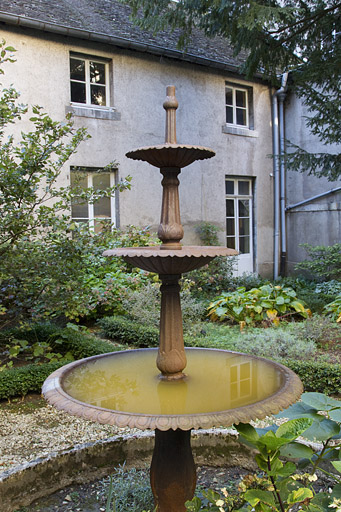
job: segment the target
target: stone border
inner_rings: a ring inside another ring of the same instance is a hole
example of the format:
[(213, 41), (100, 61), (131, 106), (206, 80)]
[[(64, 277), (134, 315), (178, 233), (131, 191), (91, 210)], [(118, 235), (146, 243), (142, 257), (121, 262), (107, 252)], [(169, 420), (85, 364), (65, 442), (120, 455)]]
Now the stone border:
[[(137, 434), (119, 435), (103, 440), (77, 445), (71, 449), (58, 452), (53, 452), (46, 456), (5, 471), (0, 474), (0, 494), (1, 512), (12, 512), (20, 507), (29, 505), (37, 499), (55, 492), (67, 486), (92, 481), (106, 476), (112, 472), (113, 468), (125, 462), (127, 467), (144, 467), (150, 464), (154, 443), (154, 432), (142, 432)], [(229, 429), (211, 429), (192, 432), (192, 447), (196, 465), (221, 466), (239, 466), (251, 470), (256, 469), (251, 453), (251, 449), (238, 441), (237, 433)]]

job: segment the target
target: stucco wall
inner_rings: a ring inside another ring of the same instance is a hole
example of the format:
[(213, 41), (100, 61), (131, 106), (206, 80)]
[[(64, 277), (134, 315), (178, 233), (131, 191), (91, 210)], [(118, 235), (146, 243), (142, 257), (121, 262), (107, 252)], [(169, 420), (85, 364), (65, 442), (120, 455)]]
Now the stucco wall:
[[(158, 170), (145, 163), (128, 160), (124, 154), (136, 147), (163, 143), (165, 115), (162, 105), (167, 85), (174, 84), (179, 105), (177, 113), (177, 126), (178, 142), (206, 146), (216, 151), (216, 157), (208, 161), (198, 162), (183, 170), (180, 176), (180, 192), (181, 214), (185, 232), (184, 243), (199, 243), (192, 227), (202, 220), (212, 222), (221, 228), (220, 237), (223, 245), (225, 232), (225, 175), (251, 176), (256, 178), (255, 212), (256, 216), (257, 247), (255, 271), (268, 275), (272, 273), (273, 245), (273, 202), (272, 161), (267, 156), (272, 153), (271, 122), (271, 106), (269, 89), (265, 84), (244, 82), (226, 72), (112, 47), (48, 34), (42, 38), (40, 33), (27, 29), (1, 29), (1, 37), (17, 49), (15, 64), (6, 64), (3, 83), (13, 83), (21, 93), (21, 100), (26, 103), (42, 105), (54, 119), (62, 119), (70, 105), (69, 88), (69, 52), (74, 51), (112, 59), (112, 94), (117, 120), (102, 120), (75, 116), (75, 125), (86, 127), (92, 138), (81, 145), (77, 153), (68, 164), (63, 175), (64, 184), (68, 182), (70, 165), (102, 167), (114, 159), (120, 162), (119, 178), (132, 175), (132, 190), (121, 193), (119, 200), (119, 222), (121, 226), (129, 224), (158, 226), (161, 203), (161, 176)], [(223, 133), (222, 127), (225, 122), (225, 83), (226, 79), (253, 86), (254, 108), (254, 138)]]
[[(310, 201), (303, 205), (287, 210), (287, 272), (292, 274), (296, 263), (307, 258), (307, 253), (299, 244), (308, 243), (314, 246), (319, 245), (329, 246), (341, 242), (341, 191)], [(305, 118), (309, 113), (298, 97), (291, 95), (286, 100), (286, 138), (310, 152), (337, 151), (337, 147), (323, 146), (316, 136), (312, 135), (305, 125)], [(287, 206), (289, 207), (323, 193), (341, 186), (341, 180), (335, 181), (329, 181), (325, 178), (319, 178), (307, 175), (309, 173), (288, 172), (286, 182)]]

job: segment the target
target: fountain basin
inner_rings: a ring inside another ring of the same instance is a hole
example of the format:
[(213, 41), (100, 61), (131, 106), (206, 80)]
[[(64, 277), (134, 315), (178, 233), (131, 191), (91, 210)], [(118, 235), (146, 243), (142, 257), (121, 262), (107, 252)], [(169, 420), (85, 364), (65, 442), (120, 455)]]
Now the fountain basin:
[(215, 153), (212, 149), (199, 146), (186, 145), (173, 143), (164, 143), (166, 144), (138, 148), (127, 153), (126, 156), (131, 159), (145, 161), (154, 166), (160, 168), (184, 168), (197, 160), (201, 160), (211, 158), (215, 156)]
[(56, 407), (74, 415), (98, 422), (133, 428), (168, 430), (218, 427), (263, 418), (268, 415), (278, 412), (297, 400), (302, 392), (301, 380), (289, 369), (279, 364), (262, 358), (224, 350), (192, 348), (186, 348), (187, 362), (186, 377), (180, 381), (161, 381), (154, 365), (158, 349), (131, 350), (95, 356), (71, 363), (53, 373), (44, 383), (43, 392), (46, 399)]
[(127, 262), (144, 270), (161, 274), (181, 274), (201, 267), (208, 263), (217, 256), (227, 256), (236, 255), (237, 251), (225, 247), (213, 246), (184, 246), (178, 250), (166, 249), (161, 246), (148, 246), (146, 247), (138, 247), (120, 248), (107, 250), (102, 254), (105, 256), (120, 256)]

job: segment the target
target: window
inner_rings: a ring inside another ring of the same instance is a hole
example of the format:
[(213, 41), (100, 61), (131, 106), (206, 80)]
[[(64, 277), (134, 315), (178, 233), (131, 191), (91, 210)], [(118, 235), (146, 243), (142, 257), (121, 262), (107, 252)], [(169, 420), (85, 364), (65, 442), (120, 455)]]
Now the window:
[(71, 102), (77, 104), (88, 105), (100, 107), (109, 107), (109, 64), (104, 60), (93, 58), (87, 58), (76, 55), (70, 55), (70, 75), (71, 97)]
[(250, 179), (238, 178), (233, 179), (228, 177), (226, 180), (226, 241), (227, 247), (237, 250), (241, 255), (252, 255), (252, 182)]
[(248, 89), (239, 88), (239, 87), (228, 84), (226, 84), (225, 94), (226, 102), (226, 123), (231, 125), (249, 128), (249, 108)]
[[(101, 231), (107, 225), (112, 223), (115, 224), (115, 196), (110, 197), (103, 197), (94, 202), (93, 204), (85, 201), (80, 198), (74, 198), (71, 207), (71, 218), (78, 223), (87, 223), (96, 233)], [(79, 186), (83, 188), (88, 188), (93, 187), (94, 190), (103, 190), (112, 186), (115, 184), (115, 173), (99, 173), (98, 169), (88, 168), (77, 168), (77, 171), (71, 169), (71, 186)]]

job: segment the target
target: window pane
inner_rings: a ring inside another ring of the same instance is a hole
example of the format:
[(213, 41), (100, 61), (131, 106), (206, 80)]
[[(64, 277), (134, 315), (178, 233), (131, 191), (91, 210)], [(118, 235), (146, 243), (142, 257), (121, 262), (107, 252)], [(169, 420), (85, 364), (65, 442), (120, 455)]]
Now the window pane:
[(235, 238), (233, 237), (227, 237), (227, 241), (226, 244), (227, 248), (235, 249)]
[(226, 219), (226, 234), (229, 235), (235, 235), (235, 223), (233, 218), (231, 219)]
[(239, 234), (242, 235), (248, 235), (250, 234), (249, 227), (249, 219), (247, 218), (243, 219), (239, 219)]
[(236, 111), (236, 124), (244, 126), (246, 126), (247, 122), (246, 117), (246, 110), (244, 109), (237, 108)]
[(70, 78), (74, 80), (85, 81), (85, 61), (83, 60), (71, 58), (70, 61)]
[(84, 84), (77, 82), (71, 82), (71, 101), (73, 102), (82, 103), (86, 103), (86, 91), (85, 84)]
[(250, 238), (248, 237), (244, 237), (240, 236), (239, 239), (239, 249), (240, 253), (245, 254), (251, 253), (250, 252)]
[(232, 89), (227, 87), (226, 90), (226, 105), (233, 105), (233, 91)]
[(102, 106), (106, 106), (106, 97), (105, 86), (91, 85), (91, 104)]
[(88, 204), (85, 202), (79, 202), (75, 199), (72, 204), (71, 211), (71, 215), (73, 219), (80, 219), (78, 218), (88, 219)]
[(249, 181), (238, 181), (238, 195), (249, 195)]
[[(110, 197), (104, 197), (97, 200), (94, 204), (94, 216), (98, 218), (98, 217), (107, 218), (111, 219), (111, 214)], [(101, 174), (99, 175), (93, 175), (93, 186), (94, 190), (104, 190), (110, 186), (110, 174)]]
[(239, 216), (240, 217), (249, 217), (249, 200), (238, 200)]
[(226, 180), (226, 194), (232, 194), (233, 196), (234, 192), (234, 181), (228, 180)]
[(101, 63), (95, 62), (90, 61), (90, 81), (91, 83), (100, 84), (105, 84), (105, 64)]
[(244, 107), (246, 108), (246, 91), (236, 90), (236, 106), (239, 107)]
[(229, 217), (234, 217), (234, 200), (232, 199), (227, 199), (226, 202), (226, 216)]
[(228, 106), (226, 108), (226, 123), (228, 123), (232, 124), (233, 122), (233, 108)]

